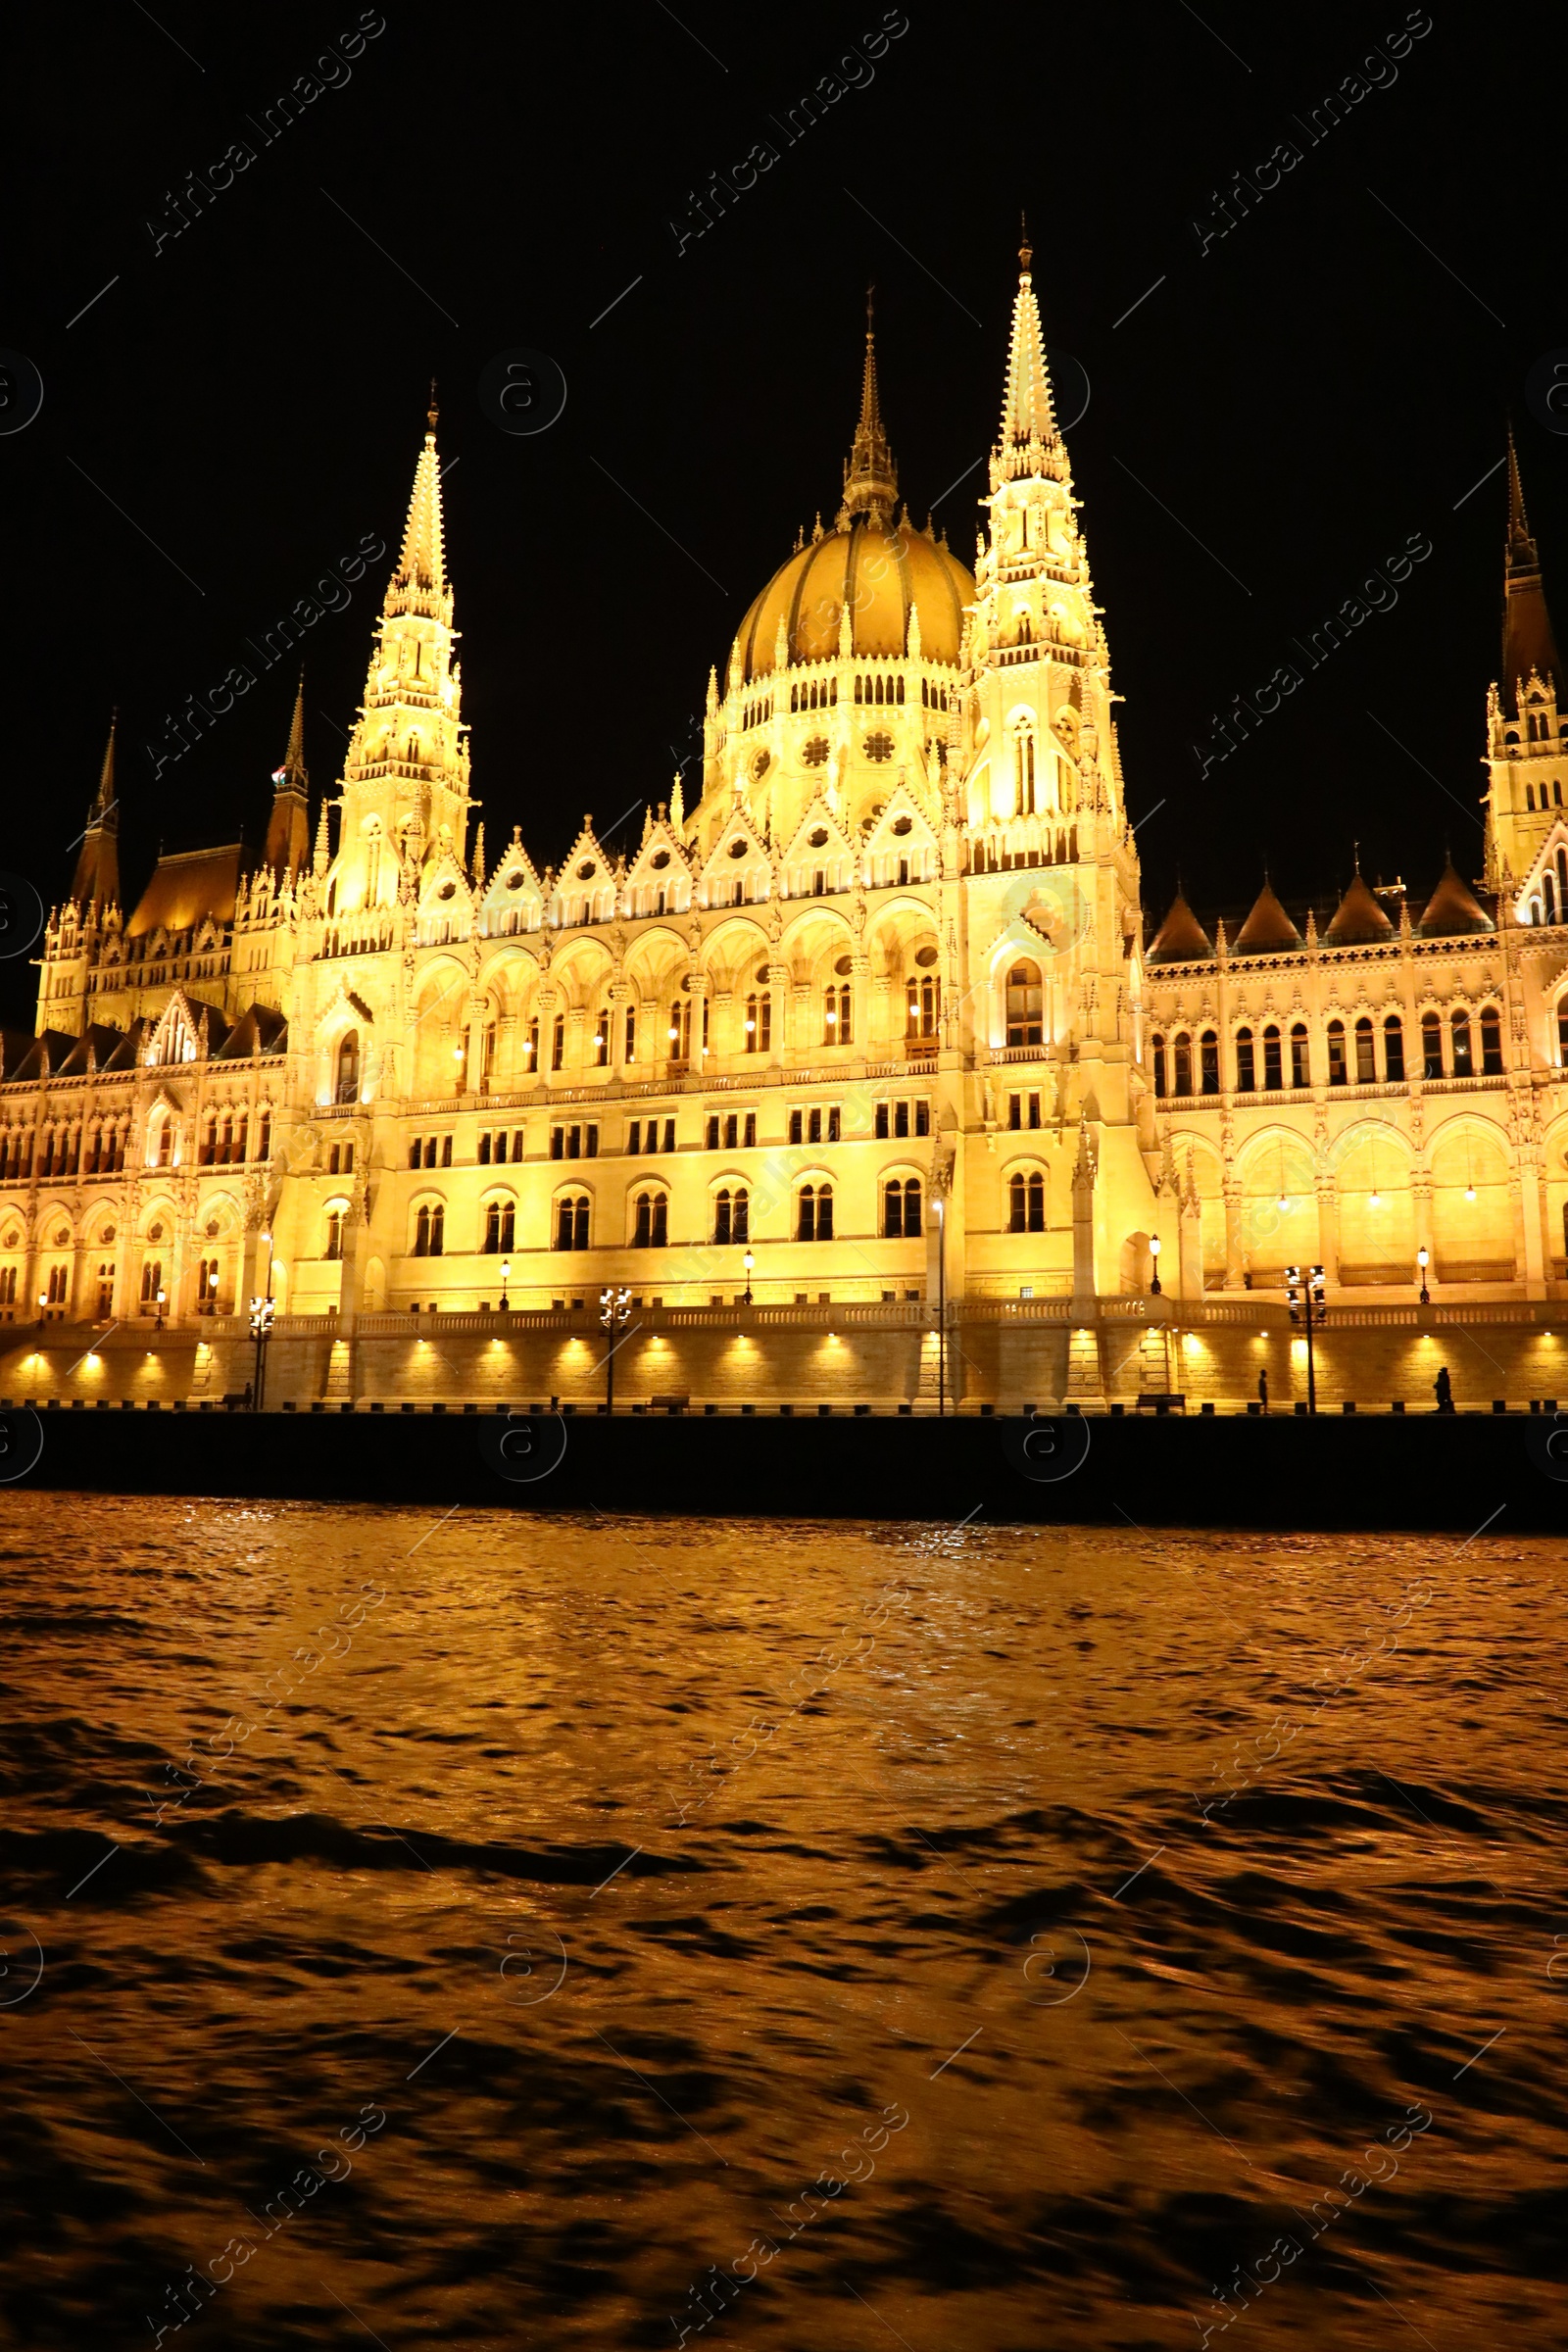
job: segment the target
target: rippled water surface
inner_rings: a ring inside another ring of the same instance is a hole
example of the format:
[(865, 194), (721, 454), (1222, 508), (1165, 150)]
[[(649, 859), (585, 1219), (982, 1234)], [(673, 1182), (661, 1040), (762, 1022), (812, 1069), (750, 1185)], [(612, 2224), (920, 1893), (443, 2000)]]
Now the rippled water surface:
[(1001, 2348), (1271, 2345), (1548, 2346), (1565, 2340), (1563, 2065), (1568, 1994), (1563, 1547), (1544, 1541), (1306, 1538), (619, 1520), (57, 1496), (7, 1490), (0, 1498), (6, 1974), (0, 1983), (7, 2198), (0, 2343), (27, 2346), (368, 2344)]

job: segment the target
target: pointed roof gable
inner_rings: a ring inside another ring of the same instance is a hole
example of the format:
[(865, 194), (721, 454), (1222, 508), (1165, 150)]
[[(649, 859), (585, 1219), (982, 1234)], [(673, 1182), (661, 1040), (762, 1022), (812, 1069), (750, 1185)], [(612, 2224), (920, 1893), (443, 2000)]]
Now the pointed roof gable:
[(1324, 934), (1326, 943), (1337, 947), (1373, 944), (1394, 936), (1395, 925), (1376, 900), (1357, 867), (1353, 877)]
[(1299, 948), (1302, 944), (1300, 935), (1276, 896), (1266, 878), (1264, 884), (1233, 944), (1233, 952), (1242, 956)]
[(88, 1025), (58, 1072), (62, 1076), (85, 1075), (105, 1067), (125, 1040), (125, 1033), (110, 1025), (93, 1023)]
[(1493, 931), (1495, 926), (1457, 872), (1449, 856), (1439, 883), (1416, 928), (1423, 937), (1458, 936)]
[(1145, 960), (1150, 964), (1168, 962), (1206, 960), (1213, 957), (1214, 948), (1195, 917), (1184, 896), (1179, 890), (1165, 917), (1149, 949)]
[(253, 1054), (281, 1055), (287, 1049), (287, 1021), (279, 1011), (254, 1004), (239, 1019), (213, 1057), (227, 1061), (250, 1058)]
[(1503, 614), (1502, 684), (1506, 709), (1517, 711), (1520, 690), (1533, 671), (1552, 684), (1559, 702), (1565, 701), (1565, 674), (1557, 649), (1545, 597), (1537, 544), (1529, 529), (1511, 426), (1508, 437), (1509, 503), (1505, 557)]
[(1032, 283), (1032, 250), (1026, 238), (1019, 251), (1020, 274), (1014, 309), (996, 464), (1002, 475), (1009, 477), (1045, 472), (1061, 479), (1065, 473), (1065, 455), (1056, 425), (1039, 306)]

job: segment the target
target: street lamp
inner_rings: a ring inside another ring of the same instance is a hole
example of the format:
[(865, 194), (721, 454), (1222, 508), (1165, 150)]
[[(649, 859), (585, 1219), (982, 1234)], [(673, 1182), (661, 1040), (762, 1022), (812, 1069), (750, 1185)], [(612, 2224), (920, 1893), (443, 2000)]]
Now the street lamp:
[(946, 1417), (946, 1365), (945, 1360), (946, 1339), (945, 1244), (945, 1199), (938, 1195), (933, 1203), (938, 1222), (938, 1255), (939, 1300), (938, 1333), (939, 1417)]
[(167, 1297), (166, 1291), (161, 1287), (156, 1294), (156, 1300), (157, 1312), (155, 1322), (155, 1333), (164, 1330), (164, 1312)]
[(500, 1269), (501, 1281), (500, 1311), (509, 1312), (508, 1286), (510, 1275), (510, 1259), (503, 1258)]
[(1150, 1249), (1152, 1260), (1152, 1267), (1151, 1283), (1151, 1295), (1156, 1297), (1161, 1295), (1162, 1288), (1157, 1267), (1162, 1245), (1159, 1235), (1152, 1235), (1150, 1239)]
[(1430, 1250), (1424, 1243), (1418, 1250), (1417, 1256), (1420, 1275), (1419, 1303), (1425, 1305), (1430, 1303), (1430, 1293), (1427, 1280), (1427, 1269), (1430, 1262)]
[(626, 1287), (608, 1286), (601, 1292), (600, 1320), (611, 1341), (606, 1360), (607, 1374), (607, 1413), (612, 1417), (613, 1405), (613, 1373), (614, 1357), (619, 1342), (618, 1335), (624, 1331), (631, 1315), (631, 1294)]
[(267, 1363), (267, 1347), (270, 1338), (274, 1312), (272, 1294), (273, 1270), (273, 1243), (270, 1231), (264, 1231), (260, 1238), (267, 1243), (269, 1254), (266, 1294), (252, 1297), (250, 1314), (250, 1330), (257, 1348), (253, 1388), (253, 1410), (260, 1412), (264, 1404)]
[(1326, 1320), (1326, 1298), (1323, 1266), (1314, 1264), (1306, 1269), (1304, 1283), (1300, 1265), (1293, 1265), (1286, 1268), (1289, 1315), (1293, 1324), (1304, 1323), (1307, 1349), (1308, 1396), (1308, 1414), (1316, 1415), (1315, 1387), (1314, 1330)]
[(743, 1302), (749, 1306), (753, 1303), (752, 1278), (755, 1265), (755, 1256), (749, 1246), (744, 1254), (743, 1262), (747, 1280)]
[(38, 1298), (39, 1313), (38, 1322), (40, 1330), (44, 1327), (46, 1320), (46, 1313), (48, 1302), (48, 1296), (47, 1291), (40, 1291)]

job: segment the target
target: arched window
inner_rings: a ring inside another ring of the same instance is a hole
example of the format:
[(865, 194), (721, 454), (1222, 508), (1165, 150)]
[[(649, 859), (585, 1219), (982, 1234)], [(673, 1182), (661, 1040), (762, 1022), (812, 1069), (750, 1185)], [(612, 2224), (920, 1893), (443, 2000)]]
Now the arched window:
[(749, 1193), (744, 1185), (721, 1187), (714, 1197), (713, 1241), (719, 1245), (739, 1245), (749, 1242)]
[(1200, 1091), (1206, 1095), (1217, 1094), (1219, 1090), (1219, 1062), (1217, 1034), (1211, 1030), (1205, 1030), (1200, 1040)]
[(1336, 1018), (1328, 1023), (1327, 1032), (1328, 1061), (1328, 1081), (1331, 1086), (1343, 1086), (1348, 1083), (1348, 1071), (1345, 1028), (1342, 1020)]
[(1157, 1099), (1163, 1099), (1167, 1093), (1166, 1046), (1163, 1036), (1156, 1034), (1152, 1038), (1152, 1053), (1154, 1094)]
[(1038, 1045), (1043, 1042), (1043, 985), (1040, 967), (1032, 961), (1022, 959), (1008, 970), (1005, 988), (1005, 1036), (1008, 1047)]
[(143, 1304), (154, 1304), (163, 1286), (162, 1263), (157, 1259), (145, 1259), (143, 1265), (140, 1297)]
[(358, 1101), (360, 1077), (360, 1045), (358, 1029), (351, 1029), (344, 1034), (338, 1046), (336, 1063), (336, 1080), (334, 1099), (337, 1103), (352, 1103)]
[(261, 1116), (257, 1154), (259, 1159), (265, 1161), (270, 1157), (271, 1115), (270, 1110), (264, 1110)]
[(509, 1254), (514, 1250), (514, 1203), (509, 1200), (491, 1201), (486, 1204), (483, 1254)]
[(555, 1247), (560, 1250), (587, 1250), (589, 1246), (590, 1220), (590, 1200), (584, 1191), (561, 1196), (557, 1203)]
[(824, 992), (823, 1020), (823, 1044), (850, 1044), (853, 1040), (851, 984), (829, 983)]
[(197, 1155), (198, 1165), (212, 1164), (216, 1154), (217, 1113), (209, 1110), (204, 1120)]
[(1043, 1174), (1039, 1171), (1015, 1172), (1009, 1180), (1009, 1229), (1013, 1232), (1042, 1232), (1046, 1229), (1045, 1212), (1045, 1186)]
[[(1025, 723), (1018, 727), (1016, 746), (1016, 764), (1018, 791), (1017, 808), (1020, 814), (1034, 814), (1036, 810), (1036, 775), (1035, 741), (1032, 729)], [(1021, 621), (1019, 642), (1028, 642), (1028, 619), (1025, 615)]]
[(1384, 1030), (1385, 1050), (1384, 1069), (1387, 1082), (1402, 1082), (1405, 1077), (1404, 1051), (1401, 1019), (1396, 1015), (1391, 1015), (1386, 1019)]
[(1423, 1014), (1421, 1024), (1423, 1055), (1423, 1078), (1427, 1080), (1441, 1079), (1445, 1074), (1441, 1018), (1437, 1012), (1429, 1010)]
[(938, 1032), (940, 1013), (940, 982), (935, 974), (926, 973), (908, 979), (906, 988), (906, 1035), (910, 1037), (935, 1037)]
[(888, 1238), (918, 1238), (922, 1232), (922, 1190), (919, 1178), (896, 1179), (887, 1180), (884, 1189), (884, 1235)]
[(1500, 1014), (1496, 1005), (1487, 1005), (1481, 1010), (1480, 1019), (1482, 1043), (1482, 1074), (1487, 1075), (1501, 1075), (1503, 1070), (1500, 1022)]
[(750, 993), (746, 1000), (744, 1022), (745, 1050), (749, 1053), (764, 1053), (770, 1051), (771, 1035), (771, 997), (767, 991)]
[(833, 1238), (833, 1195), (831, 1183), (802, 1185), (798, 1197), (797, 1238), (804, 1241), (825, 1241)]
[(199, 1314), (211, 1314), (216, 1311), (219, 1277), (219, 1260), (205, 1257), (199, 1261), (197, 1292), (197, 1310)]
[(1255, 1063), (1253, 1035), (1250, 1028), (1244, 1027), (1237, 1031), (1235, 1043), (1236, 1056), (1236, 1085), (1239, 1092), (1250, 1093), (1255, 1090)]
[(1291, 1032), (1291, 1084), (1294, 1089), (1306, 1089), (1310, 1083), (1309, 1045), (1308, 1034), (1305, 1024), (1298, 1022), (1293, 1025)]
[(1471, 1032), (1469, 1016), (1466, 1011), (1460, 1010), (1453, 1013), (1451, 1025), (1452, 1049), (1452, 1074), (1457, 1077), (1469, 1077), (1473, 1071)]
[(1557, 920), (1557, 908), (1554, 873), (1548, 869), (1543, 873), (1542, 884), (1545, 925), (1554, 925)]
[(644, 1188), (635, 1195), (632, 1245), (640, 1248), (667, 1246), (668, 1197), (662, 1189)]
[(248, 1112), (242, 1109), (238, 1115), (235, 1131), (234, 1159), (239, 1162), (244, 1162), (248, 1155)]
[(1357, 1084), (1370, 1084), (1376, 1081), (1375, 1053), (1373, 1026), (1370, 1017), (1360, 1016), (1355, 1023), (1355, 1067)]
[(1263, 1081), (1265, 1090), (1276, 1091), (1282, 1088), (1282, 1060), (1281, 1034), (1278, 1026), (1270, 1025), (1263, 1032)]
[(413, 1253), (416, 1255), (428, 1255), (430, 1249), (430, 1231), (431, 1213), (428, 1203), (419, 1205), (416, 1215)]
[(1192, 1090), (1192, 1057), (1190, 1033), (1182, 1032), (1174, 1040), (1174, 1066), (1173, 1091), (1177, 1097), (1191, 1096)]
[(331, 1207), (326, 1212), (324, 1257), (329, 1260), (341, 1260), (343, 1253), (344, 1210), (340, 1207)]

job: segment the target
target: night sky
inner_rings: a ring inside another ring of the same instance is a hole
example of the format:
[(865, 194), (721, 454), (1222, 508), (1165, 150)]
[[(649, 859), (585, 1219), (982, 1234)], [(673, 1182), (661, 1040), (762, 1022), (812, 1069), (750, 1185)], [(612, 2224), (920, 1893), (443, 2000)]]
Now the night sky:
[[(1564, 71), (1562, 23), (1510, 10), (1419, 11), (1109, 5), (1090, 10), (734, 11), (692, 0), (605, 11), (211, 9), (128, 1), (33, 19), (28, 98), (10, 110), (0, 342), (42, 371), (42, 413), (0, 442), (10, 693), (4, 865), (62, 895), (115, 703), (121, 707), (122, 866), (132, 895), (160, 848), (261, 836), (294, 689), (283, 661), (154, 784), (165, 715), (207, 690), (368, 534), (389, 549), (305, 641), (312, 789), (335, 785), (435, 378), (473, 771), (492, 858), (516, 822), (539, 863), (561, 858), (587, 808), (606, 830), (699, 748), (703, 689), (749, 603), (819, 507), (831, 520), (857, 405), (864, 286), (874, 277), (885, 413), (906, 497), (972, 563), (977, 496), (999, 407), (1021, 207), (1066, 416), (1070, 450), (1120, 694), (1123, 758), (1153, 919), (1180, 875), (1202, 911), (1247, 906), (1266, 858), (1286, 900), (1332, 897), (1351, 868), (1430, 887), (1446, 849), (1479, 872), (1484, 697), (1498, 657), (1505, 419), (1514, 415), (1528, 501), (1558, 609), (1568, 618), (1568, 452), (1530, 378), (1568, 339), (1549, 95)], [(1397, 592), (1234, 757), (1199, 773), (1212, 713), (1258, 683), (1412, 536), (1432, 547)], [(568, 386), (560, 421), (530, 438), (499, 431), (477, 397), (485, 364), (517, 346), (553, 356)], [(0, 1012), (30, 1027), (34, 973), (0, 964)], [(269, 141), (265, 111), (307, 75), (318, 93)], [(825, 117), (787, 141), (788, 109), (833, 74)], [(1311, 111), (1357, 74), (1344, 118), (1314, 137)], [(1216, 200), (1240, 170), (1259, 187), (1226, 226)], [(209, 184), (181, 229), (172, 203), (192, 172)], [(233, 141), (255, 160), (214, 187)], [(692, 202), (720, 173), (724, 211)]]

